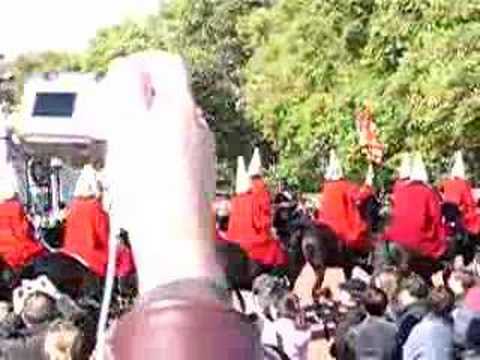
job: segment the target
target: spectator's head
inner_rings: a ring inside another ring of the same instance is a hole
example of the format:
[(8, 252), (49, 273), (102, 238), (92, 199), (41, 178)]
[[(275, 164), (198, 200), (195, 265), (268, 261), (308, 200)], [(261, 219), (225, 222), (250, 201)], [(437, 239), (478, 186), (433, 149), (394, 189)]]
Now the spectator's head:
[(398, 293), (397, 300), (400, 306), (405, 307), (410, 305), (420, 300), (424, 300), (428, 297), (429, 291), (428, 285), (426, 283), (421, 277), (416, 274), (411, 274), (411, 275), (403, 279), (400, 284)]
[(366, 291), (363, 296), (362, 302), (367, 313), (372, 316), (377, 316), (379, 317), (384, 315), (388, 304), (387, 296), (384, 291), (378, 288), (374, 287), (369, 287)]
[(56, 304), (54, 299), (47, 295), (42, 293), (36, 292), (31, 295), (26, 299), (24, 307), (22, 313), (22, 318), (27, 326), (32, 326), (44, 323), (50, 321), (55, 317), (56, 313)]
[(437, 316), (443, 317), (448, 315), (453, 310), (454, 302), (454, 295), (452, 291), (446, 287), (442, 286), (437, 288), (432, 289), (429, 296), (429, 304), (431, 308), (431, 312)]
[(45, 340), (44, 349), (48, 359), (51, 360), (87, 360), (89, 356), (88, 352), (84, 352), (83, 337), (80, 331), (73, 323), (65, 321), (59, 321), (54, 323), (49, 328)]
[(347, 308), (353, 308), (357, 306), (361, 300), (363, 294), (367, 288), (367, 284), (361, 280), (357, 279), (350, 279), (344, 283), (339, 286), (339, 301), (341, 305)]
[(470, 288), (474, 287), (477, 281), (473, 273), (469, 271), (465, 270), (457, 270), (450, 273), (445, 282), (452, 291), (454, 292), (455, 296), (460, 297), (464, 295)]
[(372, 281), (372, 285), (384, 291), (389, 301), (392, 301), (398, 292), (399, 281), (400, 277), (398, 271), (393, 268), (386, 268), (374, 275)]

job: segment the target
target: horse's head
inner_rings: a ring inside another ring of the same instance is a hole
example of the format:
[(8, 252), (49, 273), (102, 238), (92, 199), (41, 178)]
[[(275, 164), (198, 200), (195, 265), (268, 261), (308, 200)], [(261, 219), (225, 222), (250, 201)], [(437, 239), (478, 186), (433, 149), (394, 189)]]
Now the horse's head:
[(360, 215), (364, 221), (368, 224), (370, 231), (375, 232), (379, 230), (380, 225), (382, 218), (380, 214), (382, 206), (381, 202), (373, 194), (359, 204), (359, 211)]
[(278, 236), (282, 243), (286, 245), (290, 242), (290, 238), (297, 227), (298, 217), (295, 211), (296, 207), (295, 203), (284, 203), (276, 204), (275, 209), (273, 221), (273, 226), (277, 232)]
[(442, 218), (446, 228), (448, 240), (454, 244), (455, 254), (460, 253), (466, 255), (470, 258), (469, 263), (471, 260), (471, 254), (466, 254), (471, 252), (470, 246), (464, 247), (469, 244), (464, 240), (468, 240), (467, 234), (463, 226), (462, 218), (462, 214), (459, 208), (456, 204), (446, 202), (442, 204)]
[(462, 216), (461, 212), (458, 206), (457, 205), (452, 203), (447, 202), (442, 204), (442, 216), (445, 222), (448, 226), (450, 228), (455, 229), (460, 225)]

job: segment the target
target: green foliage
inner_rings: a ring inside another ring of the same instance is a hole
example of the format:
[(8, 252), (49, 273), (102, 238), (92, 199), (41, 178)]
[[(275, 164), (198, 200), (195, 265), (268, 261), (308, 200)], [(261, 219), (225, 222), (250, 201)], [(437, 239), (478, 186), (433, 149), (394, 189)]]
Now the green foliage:
[(218, 155), (222, 164), (219, 168), (222, 178), (231, 178), (229, 172), (221, 169), (234, 168), (236, 156), (249, 153), (253, 144), (261, 142), (261, 137), (253, 130), (251, 125), (245, 118), (241, 84), (241, 71), (249, 56), (245, 50), (236, 30), (237, 20), (263, 4), (258, 1), (244, 0), (178, 0), (167, 3), (161, 13), (148, 19), (145, 24), (126, 23), (119, 26), (102, 30), (93, 41), (85, 59), (85, 70), (102, 72), (106, 70), (110, 61), (116, 57), (147, 49), (164, 49), (179, 53), (184, 57), (190, 67), (192, 85), (197, 101), (204, 111), (216, 135)]
[(480, 71), (480, 0), (172, 0), (166, 4), (160, 13), (140, 23), (130, 21), (99, 31), (86, 53), (80, 56), (48, 53), (19, 57), (14, 67), (19, 83), (32, 72), (56, 70), (75, 70), (104, 72), (113, 58), (148, 49), (164, 49), (182, 54), (190, 66), (194, 93), (216, 134), (219, 158), (220, 183), (227, 188), (232, 180), (237, 155), (251, 155), (253, 145), (261, 145), (270, 168), (268, 175), (273, 181), (286, 179), (306, 191), (316, 191), (325, 167), (328, 150), (335, 147), (344, 162), (346, 173), (355, 180), (362, 180), (368, 164), (359, 147), (354, 121), (355, 113), (368, 102), (372, 105), (381, 140), (386, 145), (385, 168), (379, 169), (378, 182), (386, 183), (398, 163), (399, 153), (406, 150), (420, 150), (426, 158), (434, 179), (449, 167), (452, 151), (457, 148), (465, 148), (470, 168), (480, 178)]
[(205, 112), (209, 122), (216, 134), (219, 158), (228, 160), (229, 166), (234, 167), (236, 156), (249, 154), (252, 149), (252, 145), (261, 143), (261, 139), (253, 130), (250, 122), (246, 121), (243, 97), (241, 70), (251, 54), (245, 47), (242, 39), (239, 35), (237, 29), (237, 23), (243, 17), (248, 15), (256, 9), (261, 8), (269, 4), (256, 0), (179, 0), (171, 2), (162, 15), (163, 26), (167, 37), (166, 41), (168, 49), (182, 54), (190, 66), (192, 74), (192, 87), (198, 102)]
[(106, 71), (110, 63), (113, 59), (148, 49), (154, 49), (165, 48), (165, 44), (161, 35), (156, 32), (157, 18), (151, 18), (144, 24), (140, 24), (132, 21), (128, 21), (122, 24), (100, 30), (92, 41), (83, 62), (83, 70), (102, 73)]
[(479, 60), (480, 28), (479, 24), (480, 0), (279, 0), (275, 6), (255, 12), (240, 24), (242, 34), (254, 54), (244, 69), (248, 113), (256, 126), (272, 142), (279, 153), (278, 171), (297, 178), (308, 190), (316, 186), (322, 166), (321, 158), (326, 158), (328, 148), (336, 147), (342, 157), (348, 174), (355, 178), (363, 177), (367, 161), (359, 151), (354, 122), (354, 113), (368, 101), (372, 104), (381, 139), (386, 145), (386, 166), (379, 176), (382, 180), (397, 164), (399, 151), (416, 150), (423, 152), (435, 177), (444, 172), (453, 149), (460, 147), (478, 154), (478, 135), (480, 131), (480, 93)]

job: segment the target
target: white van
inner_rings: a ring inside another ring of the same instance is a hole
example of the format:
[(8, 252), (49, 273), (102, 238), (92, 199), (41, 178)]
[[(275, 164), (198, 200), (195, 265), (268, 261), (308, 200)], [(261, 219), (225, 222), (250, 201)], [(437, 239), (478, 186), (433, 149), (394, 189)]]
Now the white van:
[(95, 74), (65, 73), (48, 73), (31, 76), (25, 83), (24, 94), (20, 110), (15, 116), (18, 119), (14, 126), (16, 141), (9, 141), (8, 146), (17, 168), (21, 168), (23, 173), (18, 175), (22, 180), (26, 201), (30, 207), (38, 208), (37, 197), (42, 199), (40, 207), (45, 207), (55, 211), (61, 203), (68, 203), (71, 199), (80, 168), (86, 163), (103, 163), (106, 150), (106, 142), (96, 136), (99, 124), (98, 119), (93, 117), (96, 91), (99, 82)]

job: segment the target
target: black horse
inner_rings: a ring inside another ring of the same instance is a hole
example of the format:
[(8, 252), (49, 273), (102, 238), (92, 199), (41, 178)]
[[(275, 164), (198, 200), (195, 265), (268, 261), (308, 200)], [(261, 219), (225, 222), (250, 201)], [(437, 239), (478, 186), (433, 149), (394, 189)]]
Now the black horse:
[[(261, 274), (268, 273), (277, 276), (286, 276), (292, 289), (305, 264), (309, 263), (316, 272), (323, 276), (324, 272), (322, 258), (322, 244), (318, 242), (316, 236), (300, 236), (304, 234), (309, 234), (310, 229), (316, 229), (311, 226), (311, 220), (297, 212), (291, 207), (281, 207), (276, 210), (274, 218), (275, 227), (279, 236), (279, 240), (287, 254), (288, 261), (285, 266), (275, 267), (266, 266), (250, 259), (246, 253), (238, 244), (226, 242), (216, 244), (216, 249), (218, 261), (222, 267), (226, 275), (227, 280), (232, 289), (238, 293), (239, 290), (252, 290), (253, 280)], [(282, 226), (287, 227), (286, 231)]]
[[(375, 255), (375, 267), (380, 267), (384, 264), (396, 266), (404, 272), (415, 272), (430, 283), (433, 274), (439, 271), (447, 272), (451, 270), (453, 260), (459, 255), (461, 255), (465, 266), (470, 265), (475, 258), (477, 251), (477, 242), (479, 239), (473, 235), (468, 233), (463, 224), (461, 211), (456, 204), (446, 202), (442, 204), (441, 210), (443, 221), (446, 226), (448, 246), (447, 252), (438, 260), (433, 260), (411, 252), (406, 250), (391, 242), (379, 243)], [(377, 256), (380, 252), (384, 255)], [(377, 263), (377, 258), (381, 261)]]
[[(291, 196), (276, 196), (274, 204), (276, 208), (273, 220), (273, 224), (282, 245), (288, 256), (288, 262), (286, 266), (274, 268), (267, 267), (251, 260), (238, 244), (230, 243), (217, 243), (216, 248), (219, 261), (223, 268), (230, 286), (234, 289), (251, 290), (253, 280), (261, 274), (266, 273), (287, 277), (292, 288), (307, 262), (312, 268), (316, 278), (313, 290), (314, 292), (320, 289), (323, 283), (327, 267), (342, 267), (347, 277), (351, 276), (352, 269), (356, 266), (360, 266), (369, 272), (373, 272), (373, 267), (369, 263), (369, 254), (361, 254), (361, 256), (341, 247), (341, 243), (334, 231), (326, 225), (316, 223), (299, 209)], [(382, 220), (379, 214), (380, 204), (376, 198), (372, 197), (360, 204), (360, 212), (371, 229), (378, 229)], [(229, 221), (217, 218), (218, 224), (225, 226)]]
[(101, 293), (100, 279), (81, 263), (75, 259), (62, 253), (46, 252), (46, 253), (34, 259), (19, 269), (14, 269), (4, 262), (0, 262), (0, 299), (6, 301), (11, 301), (12, 293), (15, 288), (21, 285), (22, 280), (27, 279), (34, 279), (41, 275), (46, 275), (59, 291), (74, 299)]
[(477, 247), (476, 245), (479, 237), (469, 233), (463, 224), (462, 213), (456, 204), (448, 202), (442, 203), (442, 216), (447, 227), (449, 242), (450, 246), (449, 257), (454, 257), (457, 255), (462, 255), (465, 265), (469, 265), (473, 260), (477, 251)]
[(96, 299), (97, 301), (101, 299), (102, 289), (103, 284), (101, 279), (79, 260), (75, 258), (59, 252), (49, 252), (44, 255), (34, 260), (21, 269), (18, 275), (18, 279), (33, 279), (41, 275), (46, 275), (50, 280), (58, 289), (58, 290), (74, 299), (78, 299), (84, 297), (90, 297)]
[[(342, 268), (346, 278), (350, 278), (354, 267), (358, 266), (371, 274), (374, 270), (372, 253), (368, 252), (364, 253), (355, 252), (342, 246), (342, 243), (335, 232), (327, 225), (308, 220), (303, 222), (291, 232), (289, 243), (293, 245), (294, 249), (298, 249), (300, 245), (304, 259), (311, 265), (316, 275), (316, 279), (313, 290), (314, 292), (320, 289), (323, 283), (326, 271), (328, 267), (338, 267)], [(380, 230), (383, 220), (380, 215), (381, 203), (376, 197), (372, 196), (363, 201), (359, 206), (359, 210), (362, 217), (369, 227), (368, 231), (373, 243), (374, 234)], [(291, 271), (296, 271), (294, 267)]]
[[(45, 274), (61, 293), (67, 295), (76, 302), (85, 304), (89, 308), (99, 310), (103, 295), (104, 279), (96, 274), (78, 258), (65, 254), (58, 250), (63, 244), (63, 224), (59, 222), (54, 226), (48, 229), (40, 229), (41, 239), (46, 248), (45, 252), (25, 265), (20, 269), (13, 269), (0, 261), (0, 299), (10, 301), (13, 290), (20, 285), (23, 279), (33, 279)], [(115, 284), (111, 311), (113, 316), (122, 313), (130, 307), (138, 293), (138, 281), (135, 273), (125, 278), (115, 278)], [(128, 232), (122, 230), (119, 235), (119, 240), (129, 246)]]

